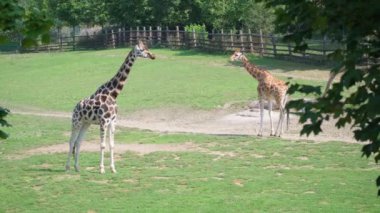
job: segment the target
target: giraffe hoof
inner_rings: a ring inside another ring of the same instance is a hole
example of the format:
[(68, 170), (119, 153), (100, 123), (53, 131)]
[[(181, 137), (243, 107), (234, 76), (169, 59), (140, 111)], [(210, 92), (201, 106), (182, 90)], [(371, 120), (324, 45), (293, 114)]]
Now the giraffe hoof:
[(78, 172), (80, 171), (79, 166), (73, 166), (75, 167), (75, 171)]
[(260, 133), (256, 136), (262, 137), (262, 134)]
[(112, 168), (111, 169), (112, 174), (113, 173), (117, 173), (116, 169)]
[(70, 167), (71, 166), (67, 165), (65, 167), (66, 172), (70, 171)]
[(104, 174), (105, 172), (105, 171), (104, 167), (100, 167), (100, 174)]

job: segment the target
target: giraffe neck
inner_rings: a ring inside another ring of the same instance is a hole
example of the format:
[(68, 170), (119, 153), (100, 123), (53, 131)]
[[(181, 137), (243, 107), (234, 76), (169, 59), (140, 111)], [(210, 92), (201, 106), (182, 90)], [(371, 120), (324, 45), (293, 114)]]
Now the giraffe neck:
[(245, 55), (242, 56), (242, 61), (245, 68), (252, 77), (260, 81), (261, 80), (266, 77), (269, 73), (264, 70), (261, 69), (255, 65), (250, 63), (248, 59), (247, 59)]
[(101, 86), (98, 89), (91, 97), (92, 98), (96, 96), (96, 95), (103, 94), (110, 96), (115, 100), (123, 88), (132, 67), (136, 59), (136, 54), (134, 53), (134, 49), (132, 49), (121, 66), (116, 74), (109, 81), (105, 83)]

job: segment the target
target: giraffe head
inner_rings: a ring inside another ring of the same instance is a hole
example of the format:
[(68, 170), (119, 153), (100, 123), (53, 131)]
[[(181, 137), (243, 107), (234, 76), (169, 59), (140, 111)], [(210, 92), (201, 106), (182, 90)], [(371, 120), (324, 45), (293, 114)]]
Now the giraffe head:
[(243, 54), (240, 49), (241, 48), (237, 49), (235, 51), (231, 56), (230, 59), (232, 61), (239, 61), (243, 59)]
[(134, 50), (135, 54), (139, 57), (154, 59), (155, 59), (155, 55), (151, 53), (145, 44), (140, 40), (138, 44), (135, 46)]

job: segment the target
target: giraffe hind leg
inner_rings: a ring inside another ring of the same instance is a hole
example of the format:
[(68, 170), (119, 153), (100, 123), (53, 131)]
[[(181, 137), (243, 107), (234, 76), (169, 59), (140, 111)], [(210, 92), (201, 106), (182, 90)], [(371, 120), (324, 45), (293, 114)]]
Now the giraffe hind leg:
[(75, 143), (79, 135), (80, 131), (80, 129), (78, 128), (73, 127), (72, 130), (70, 139), (69, 144), (69, 149), (66, 165), (66, 171), (70, 170), (70, 161), (73, 154), (74, 156), (75, 151), (73, 150), (75, 150), (74, 145), (75, 147)]
[(75, 154), (75, 162), (74, 166), (76, 171), (79, 172), (79, 158), (81, 142), (83, 139), (87, 130), (90, 125), (88, 124), (86, 124), (82, 126), (80, 130), (76, 141), (75, 142), (74, 146), (76, 151)]

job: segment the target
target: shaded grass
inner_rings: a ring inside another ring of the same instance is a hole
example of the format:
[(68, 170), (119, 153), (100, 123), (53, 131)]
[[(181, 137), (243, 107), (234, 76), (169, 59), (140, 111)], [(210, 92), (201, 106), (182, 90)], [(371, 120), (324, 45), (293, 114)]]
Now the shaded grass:
[[(235, 102), (244, 104), (249, 101), (257, 98), (257, 82), (240, 66), (229, 63), (229, 55), (210, 55), (187, 50), (177, 51), (162, 49), (151, 50), (157, 55), (157, 61), (139, 59), (135, 64), (125, 87), (118, 99), (118, 103), (121, 111), (135, 111), (141, 109), (176, 106), (203, 109), (212, 109), (222, 106), (226, 103)], [(18, 54), (0, 55), (0, 62), (2, 66), (2, 77), (0, 81), (0, 101), (1, 105), (11, 108), (27, 107), (60, 111), (71, 111), (77, 102), (83, 98), (91, 95), (102, 84), (114, 75), (130, 49), (116, 49), (113, 50), (65, 52), (61, 53)], [(271, 69), (281, 69), (285, 71), (293, 69), (308, 70), (316, 67), (251, 56), (251, 60), (261, 66)], [(300, 79), (294, 79), (295, 82), (323, 85), (325, 81), (307, 81)]]
[[(178, 143), (192, 142), (204, 150), (210, 150), (202, 152), (156, 152), (142, 156), (130, 152), (120, 155), (116, 164), (119, 173), (98, 175), (99, 153), (81, 153), (81, 172), (64, 172), (66, 153), (52, 155), (44, 154), (32, 156), (21, 160), (8, 159), (9, 154), (19, 153), (32, 147), (61, 143), (69, 138), (64, 132), (68, 130), (69, 119), (46, 118), (30, 116), (13, 115), (9, 118), (14, 127), (9, 129), (11, 136), (8, 141), (1, 141), (0, 188), (0, 212), (85, 212), (89, 211), (100, 212), (124, 211), (129, 212), (300, 212), (375, 212), (380, 207), (373, 181), (378, 175), (377, 167), (371, 160), (361, 159), (358, 153), (361, 145), (336, 142), (324, 143), (314, 143), (298, 141), (286, 141), (275, 138), (261, 138), (246, 136), (221, 136), (190, 134), (167, 134), (127, 129), (118, 129), (116, 143)], [(98, 131), (92, 127), (85, 140), (98, 138)], [(231, 152), (234, 156), (211, 154), (215, 152), (224, 153)]]

